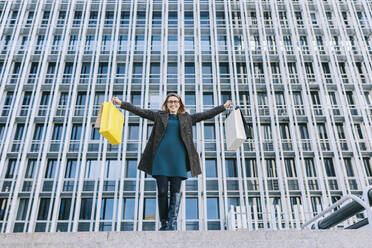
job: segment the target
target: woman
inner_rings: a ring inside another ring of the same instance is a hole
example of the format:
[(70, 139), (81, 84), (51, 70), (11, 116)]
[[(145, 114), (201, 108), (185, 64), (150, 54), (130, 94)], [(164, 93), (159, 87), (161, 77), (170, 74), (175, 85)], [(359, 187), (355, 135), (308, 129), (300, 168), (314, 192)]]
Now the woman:
[[(199, 157), (194, 145), (192, 131), (192, 125), (200, 121), (210, 119), (222, 112), (231, 105), (230, 99), (224, 104), (204, 112), (192, 114), (185, 112), (185, 106), (180, 96), (174, 93), (168, 94), (162, 106), (162, 110), (156, 112), (149, 110), (139, 108), (127, 102), (120, 101), (116, 96), (111, 99), (122, 108), (144, 118), (154, 121), (154, 123), (150, 137), (140, 160), (138, 168), (156, 178), (158, 190), (158, 204), (161, 227), (159, 230), (176, 230), (177, 226), (177, 220), (180, 202), (180, 195), (181, 181), (187, 179), (187, 171), (191, 171), (193, 177), (201, 174), (201, 170)], [(170, 183), (170, 202), (168, 208), (168, 180)]]

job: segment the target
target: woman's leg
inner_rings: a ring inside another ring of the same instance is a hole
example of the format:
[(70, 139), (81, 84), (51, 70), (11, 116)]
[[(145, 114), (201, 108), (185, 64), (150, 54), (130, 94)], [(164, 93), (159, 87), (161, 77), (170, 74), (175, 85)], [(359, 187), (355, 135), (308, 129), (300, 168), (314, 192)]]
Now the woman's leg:
[(166, 176), (161, 176), (161, 175), (156, 177), (157, 184), (158, 190), (158, 202), (159, 216), (161, 224), (161, 226), (159, 230), (166, 230), (168, 227), (168, 177)]
[(177, 221), (180, 204), (181, 197), (180, 196), (180, 191), (182, 180), (181, 178), (177, 177), (170, 177), (170, 192), (171, 190), (170, 197), (170, 202), (168, 214), (169, 222), (169, 230), (177, 230)]

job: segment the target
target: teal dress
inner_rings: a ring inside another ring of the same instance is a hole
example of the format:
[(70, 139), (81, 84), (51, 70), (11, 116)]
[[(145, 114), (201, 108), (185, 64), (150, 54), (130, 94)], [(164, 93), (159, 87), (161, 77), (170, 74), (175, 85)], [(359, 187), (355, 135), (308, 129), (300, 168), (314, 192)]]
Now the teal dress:
[(167, 125), (165, 134), (157, 149), (153, 162), (152, 172), (152, 176), (155, 177), (158, 175), (161, 175), (173, 177), (180, 177), (183, 179), (187, 179), (187, 168), (186, 170), (187, 152), (185, 146), (181, 138), (180, 133), (180, 127), (178, 117), (176, 114), (169, 114), (169, 117)]

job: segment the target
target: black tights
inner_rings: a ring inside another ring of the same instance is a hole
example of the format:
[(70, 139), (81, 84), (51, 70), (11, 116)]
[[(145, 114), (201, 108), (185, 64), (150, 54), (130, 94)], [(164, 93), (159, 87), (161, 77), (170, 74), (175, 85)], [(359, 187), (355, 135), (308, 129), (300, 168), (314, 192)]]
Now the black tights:
[(170, 191), (171, 195), (175, 193), (179, 193), (181, 187), (182, 179), (178, 177), (171, 177), (159, 175), (156, 177), (158, 192), (159, 215), (159, 216), (161, 220), (167, 219), (168, 215), (168, 180), (170, 183)]

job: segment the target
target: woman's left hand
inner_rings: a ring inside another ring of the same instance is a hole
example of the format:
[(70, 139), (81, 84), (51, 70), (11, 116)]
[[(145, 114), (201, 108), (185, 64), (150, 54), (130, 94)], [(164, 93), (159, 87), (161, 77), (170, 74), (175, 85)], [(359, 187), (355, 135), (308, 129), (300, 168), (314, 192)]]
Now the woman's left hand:
[(232, 101), (231, 100), (227, 100), (224, 105), (225, 109), (226, 109), (232, 105)]

